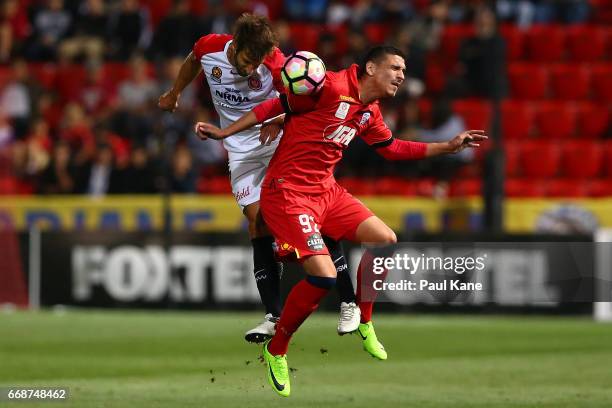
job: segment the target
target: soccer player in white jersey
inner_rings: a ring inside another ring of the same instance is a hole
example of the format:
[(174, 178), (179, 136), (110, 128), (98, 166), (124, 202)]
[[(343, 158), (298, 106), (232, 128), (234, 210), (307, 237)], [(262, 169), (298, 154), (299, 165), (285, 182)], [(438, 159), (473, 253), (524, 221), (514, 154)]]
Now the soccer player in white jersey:
[[(180, 94), (194, 79), (202, 69), (210, 89), (215, 108), (220, 117), (221, 127), (227, 127), (263, 101), (277, 97), (284, 90), (280, 76), (285, 57), (276, 46), (276, 39), (269, 22), (265, 17), (245, 13), (236, 22), (233, 34), (211, 34), (201, 37), (183, 63), (172, 88), (159, 98), (158, 107), (171, 112), (177, 108)], [(254, 273), (259, 293), (266, 310), (263, 322), (245, 333), (245, 339), (250, 342), (261, 342), (275, 334), (275, 325), (282, 309), (280, 299), (280, 283), (281, 265), (276, 262), (273, 247), (274, 240), (258, 213), (261, 187), (268, 164), (277, 146), (282, 124), (282, 117), (263, 126), (259, 125), (223, 140), (228, 154), (232, 191), (249, 224), (249, 233), (253, 247)], [(355, 296), (346, 261), (339, 243), (325, 237), (326, 245), (330, 251), (338, 272), (337, 288), (341, 303), (338, 333), (342, 335), (357, 330), (360, 320), (360, 311), (355, 302)]]

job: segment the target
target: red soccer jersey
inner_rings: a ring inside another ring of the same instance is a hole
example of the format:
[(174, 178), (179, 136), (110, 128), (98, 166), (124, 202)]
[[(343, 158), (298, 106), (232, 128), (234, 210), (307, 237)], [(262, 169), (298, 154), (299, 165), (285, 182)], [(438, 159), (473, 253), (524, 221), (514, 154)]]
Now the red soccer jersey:
[(282, 100), (285, 109), (288, 113), (285, 119), (284, 134), (267, 170), (264, 187), (286, 188), (303, 192), (320, 192), (328, 190), (335, 182), (333, 171), (350, 142), (357, 136), (373, 147), (383, 146), (392, 142), (392, 133), (384, 122), (377, 102), (366, 104), (360, 103), (356, 64), (347, 69), (337, 72), (327, 71), (325, 84), (321, 91), (313, 96), (286, 95)]

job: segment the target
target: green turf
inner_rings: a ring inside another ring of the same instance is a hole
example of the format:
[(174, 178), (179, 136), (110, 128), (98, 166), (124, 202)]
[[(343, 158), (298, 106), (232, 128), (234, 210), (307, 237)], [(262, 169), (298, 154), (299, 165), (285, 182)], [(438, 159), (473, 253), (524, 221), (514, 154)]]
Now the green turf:
[[(336, 315), (317, 314), (308, 320), (295, 338), (289, 352), (289, 366), (297, 370), (292, 374), (292, 396), (286, 400), (278, 396), (268, 387), (264, 368), (258, 360), (260, 347), (245, 343), (241, 334), (262, 316), (246, 313), (202, 313), (70, 311), (64, 313), (42, 312), (0, 313), (0, 386), (64, 386), (70, 388), (70, 401), (43, 406), (79, 407), (220, 407), (369, 407), (454, 407), (612, 407), (612, 325), (592, 323), (589, 319), (546, 317), (470, 317), (387, 315), (376, 319), (377, 333), (389, 352), (389, 361), (375, 361), (365, 353), (357, 336), (338, 337), (335, 333)], [(0, 406), (27, 407), (41, 404), (0, 402)]]

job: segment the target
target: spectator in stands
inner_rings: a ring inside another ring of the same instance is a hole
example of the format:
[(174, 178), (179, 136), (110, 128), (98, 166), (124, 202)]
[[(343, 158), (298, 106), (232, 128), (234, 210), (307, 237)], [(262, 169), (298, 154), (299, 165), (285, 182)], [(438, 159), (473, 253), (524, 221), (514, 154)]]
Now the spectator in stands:
[(151, 31), (149, 19), (146, 8), (141, 8), (137, 0), (121, 0), (121, 5), (118, 11), (112, 14), (110, 18), (110, 38), (111, 56), (117, 60), (126, 61), (133, 55), (135, 51), (147, 49), (150, 43)]
[(25, 12), (24, 8), (20, 8), (17, 0), (5, 0), (0, 7), (0, 63), (7, 62), (15, 50), (20, 50), (24, 42), (29, 35), (31, 28)]
[(33, 21), (33, 31), (28, 49), (27, 54), (30, 59), (47, 61), (55, 59), (58, 49), (60, 43), (66, 36), (70, 32), (72, 24), (72, 17), (70, 13), (64, 9), (64, 0), (47, 0), (47, 5), (35, 14)]
[(289, 55), (296, 51), (298, 51), (294, 43), (293, 43), (290, 30), (289, 25), (286, 20), (277, 20), (274, 24), (275, 31), (277, 35), (277, 39), (279, 44), (278, 47), (285, 55)]
[(449, 0), (432, 0), (429, 4), (426, 14), (415, 18), (409, 26), (410, 28), (412, 45), (417, 48), (423, 53), (431, 52), (437, 50), (440, 44), (442, 34), (448, 21), (449, 11)]
[(221, 34), (232, 32), (232, 28), (235, 18), (226, 9), (225, 2), (216, 0), (209, 4), (209, 11), (203, 19), (201, 23), (201, 30), (200, 34), (216, 33)]
[(27, 63), (22, 59), (15, 59), (12, 64), (11, 80), (4, 88), (0, 96), (0, 109), (11, 119), (15, 133), (16, 138), (22, 138), (28, 130), (29, 122), (31, 117), (35, 116), (36, 110), (35, 102), (40, 92), (40, 88), (34, 79), (29, 74)]
[(99, 144), (96, 149), (93, 161), (87, 163), (78, 170), (80, 177), (77, 189), (78, 193), (85, 194), (96, 197), (104, 196), (108, 194), (113, 194), (117, 192), (119, 184), (119, 174), (114, 167), (114, 160), (113, 151), (110, 145), (106, 144)]
[(573, 23), (582, 23), (588, 20), (589, 14), (589, 4), (587, 0), (540, 0), (531, 2), (534, 3), (534, 23), (550, 23), (554, 22)]
[(138, 54), (133, 56), (130, 62), (130, 76), (119, 84), (118, 91), (118, 109), (113, 118), (114, 125), (113, 126), (115, 132), (131, 140), (141, 143), (146, 143), (146, 139), (152, 134), (152, 127), (153, 119), (149, 116), (153, 110), (151, 109), (155, 102), (158, 90), (154, 81), (150, 79), (146, 60)]
[(284, 3), (285, 12), (290, 19), (296, 21), (303, 21), (324, 22), (328, 4), (328, 0), (285, 0)]
[(148, 152), (144, 146), (137, 145), (131, 150), (128, 167), (120, 173), (120, 179), (119, 184), (121, 193), (132, 194), (154, 194), (157, 190), (156, 186), (157, 180), (156, 173)]
[(4, 113), (0, 108), (0, 150), (11, 145), (14, 141), (15, 137), (14, 134), (14, 130), (8, 117)]
[(193, 159), (191, 153), (187, 147), (182, 145), (177, 145), (173, 155), (172, 162), (171, 187), (171, 191), (177, 193), (196, 193), (196, 184), (197, 174), (193, 166)]
[(198, 39), (201, 33), (199, 32), (196, 18), (190, 13), (189, 0), (174, 0), (170, 13), (161, 20), (155, 32), (149, 53), (152, 57), (161, 57), (166, 58), (171, 57), (182, 56), (188, 54), (194, 44)]
[(323, 32), (319, 37), (318, 49), (317, 51), (318, 55), (324, 62), (326, 66), (327, 70), (334, 71), (342, 69), (341, 64), (341, 59), (339, 54), (336, 48), (336, 38), (334, 34), (327, 32)]
[(74, 155), (74, 164), (77, 166), (82, 166), (91, 159), (94, 154), (95, 148), (95, 141), (91, 126), (90, 119), (86, 116), (82, 107), (78, 104), (73, 102), (66, 105), (60, 126), (59, 137), (63, 141), (67, 142)]
[(106, 43), (108, 41), (109, 19), (104, 0), (85, 0), (79, 8), (74, 31), (71, 36), (62, 42), (60, 46), (60, 54), (61, 58), (71, 60), (76, 57), (85, 57), (89, 60), (99, 61), (104, 58)]
[(15, 175), (21, 178), (27, 178), (39, 175), (46, 169), (49, 163), (52, 143), (49, 131), (49, 127), (44, 119), (38, 118), (33, 123), (31, 127), (31, 131), (24, 141), (18, 141), (14, 144), (13, 153), (13, 159)]
[[(460, 81), (454, 85), (459, 88), (451, 91), (459, 96), (474, 96), (494, 98), (503, 98), (507, 93), (506, 50), (505, 41), (498, 32), (495, 13), (488, 7), (478, 8), (475, 17), (475, 35), (465, 40), (460, 47), (459, 56), (459, 70)], [(459, 89), (465, 86), (465, 90)]]
[[(454, 135), (462, 132), (466, 130), (466, 126), (462, 118), (453, 112), (450, 102), (446, 99), (440, 99), (435, 101), (432, 107), (431, 127), (426, 129), (422, 129), (417, 132), (417, 140), (428, 143), (448, 140), (449, 135)], [(432, 176), (440, 180), (448, 180), (453, 177), (458, 168), (472, 161), (474, 157), (474, 150), (470, 148), (462, 151), (458, 154), (432, 158), (422, 161), (419, 165), (423, 175)]]
[(54, 144), (51, 160), (48, 166), (42, 174), (40, 180), (38, 187), (39, 194), (70, 194), (75, 192), (75, 179), (74, 177), (75, 171), (70, 161), (71, 153), (68, 143), (60, 140)]
[[(227, 152), (223, 146), (222, 141), (214, 141), (214, 143), (208, 143), (204, 144), (190, 127), (190, 131), (188, 131), (186, 140), (188, 149), (192, 153), (194, 161), (197, 165), (199, 167), (209, 168), (217, 166), (224, 166), (226, 169), (227, 157)], [(211, 110), (205, 107), (197, 108), (197, 110), (192, 123), (203, 121), (201, 122), (211, 123), (213, 122)]]
[(86, 67), (87, 74), (84, 86), (79, 89), (79, 93), (77, 99), (86, 112), (96, 120), (101, 120), (105, 119), (110, 115), (117, 105), (115, 85), (109, 81), (104, 76), (104, 72), (102, 64), (98, 61), (89, 61)]
[(349, 31), (347, 41), (348, 39), (348, 49), (346, 53), (342, 56), (341, 63), (341, 67), (348, 67), (353, 64), (357, 61), (361, 61), (365, 56), (365, 54), (370, 45), (368, 40), (364, 33), (362, 29), (353, 29)]

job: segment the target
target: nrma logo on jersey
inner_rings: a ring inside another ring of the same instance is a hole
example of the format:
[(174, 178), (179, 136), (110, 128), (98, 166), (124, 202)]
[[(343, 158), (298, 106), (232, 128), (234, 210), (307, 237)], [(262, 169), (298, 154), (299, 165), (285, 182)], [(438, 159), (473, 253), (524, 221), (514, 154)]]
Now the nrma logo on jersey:
[[(339, 143), (348, 146), (349, 144), (355, 136), (357, 131), (353, 128), (345, 125), (339, 125), (330, 135), (325, 135), (325, 139), (330, 140), (328, 141)], [(325, 132), (327, 134), (327, 128)]]
[(236, 106), (246, 102), (250, 102), (250, 99), (248, 97), (240, 95), (240, 90), (232, 88), (226, 87), (224, 91), (215, 90), (215, 95), (220, 98), (224, 100), (228, 105)]

